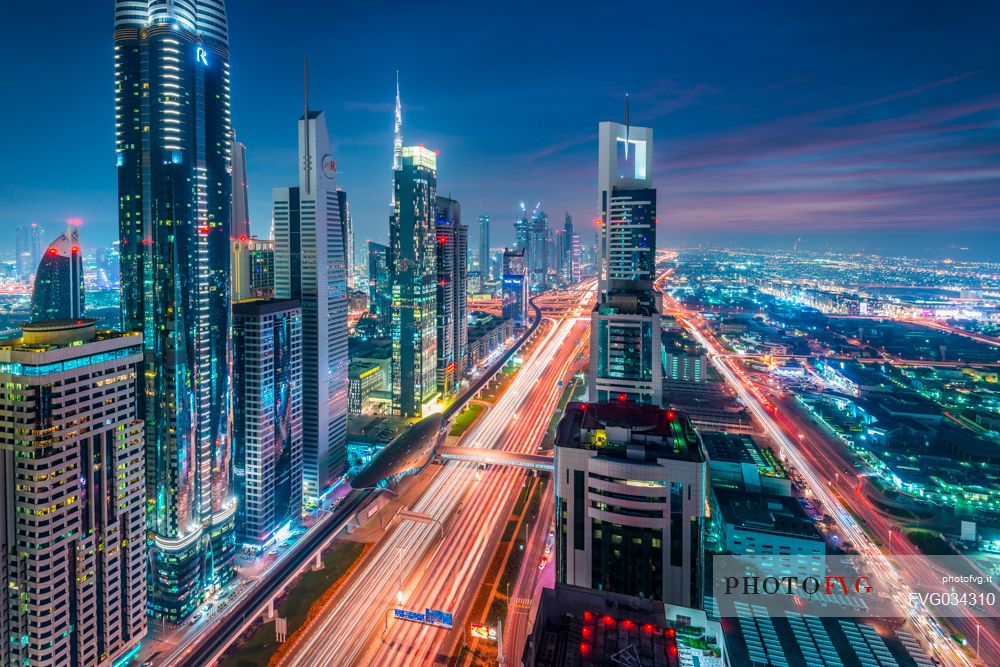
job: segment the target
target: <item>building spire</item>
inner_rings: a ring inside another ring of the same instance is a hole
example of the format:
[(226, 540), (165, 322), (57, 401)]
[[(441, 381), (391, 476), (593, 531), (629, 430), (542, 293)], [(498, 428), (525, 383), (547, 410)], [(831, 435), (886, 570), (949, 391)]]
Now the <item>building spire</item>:
[[(394, 173), (402, 169), (402, 151), (403, 147), (402, 122), (401, 102), (399, 82), (399, 73), (397, 69), (396, 74), (395, 120), (394, 125), (393, 160), (393, 169)], [(391, 198), (391, 208), (395, 211), (395, 179), (393, 176), (393, 184)]]
[(625, 133), (625, 158), (628, 159), (629, 149), (629, 95), (626, 91), (625, 98), (625, 113), (624, 117)]
[(303, 168), (305, 176), (305, 186), (306, 194), (310, 194), (310, 186), (312, 166), (312, 158), (310, 152), (309, 102), (308, 92), (309, 94), (308, 60), (304, 60), (304, 113), (303, 117), (304, 123), (304, 129), (305, 149), (303, 159)]

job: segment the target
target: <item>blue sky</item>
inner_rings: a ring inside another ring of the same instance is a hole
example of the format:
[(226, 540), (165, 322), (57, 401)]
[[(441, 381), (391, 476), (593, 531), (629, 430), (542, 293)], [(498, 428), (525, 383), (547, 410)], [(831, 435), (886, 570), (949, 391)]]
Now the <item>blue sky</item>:
[[(327, 110), (342, 187), (348, 191), (359, 241), (387, 237), (394, 75), (401, 71), (405, 141), (439, 149), (439, 189), (461, 201), (467, 223), (483, 212), (493, 216), (496, 243), (508, 241), (518, 202), (541, 203), (558, 223), (565, 209), (586, 229), (596, 213), (596, 122), (622, 117), (624, 92), (631, 94), (632, 121), (654, 127), (661, 246), (702, 241), (788, 245), (799, 237), (850, 248), (932, 248), (952, 242), (982, 248), (1000, 233), (1000, 7), (1000, 2), (647, 2), (372, 3), (229, 0), (234, 126), (248, 148), (252, 225), (256, 234), (267, 235), (271, 187), (291, 184), (295, 177), (295, 120), (301, 111), (301, 61), (310, 59), (313, 106)], [(63, 2), (55, 13), (50, 3), (18, 3), (5, 10), (13, 29), (0, 44), (8, 104), (0, 105), (5, 158), (0, 164), (0, 224), (4, 229), (34, 221), (57, 230), (65, 218), (82, 217), (85, 242), (107, 244), (116, 236), (112, 68), (112, 1)]]

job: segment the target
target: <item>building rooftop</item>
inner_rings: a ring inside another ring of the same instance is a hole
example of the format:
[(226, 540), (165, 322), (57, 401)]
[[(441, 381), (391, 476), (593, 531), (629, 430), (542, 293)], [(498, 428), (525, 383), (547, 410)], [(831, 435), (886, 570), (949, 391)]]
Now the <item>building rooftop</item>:
[(765, 494), (745, 492), (726, 488), (715, 488), (713, 491), (718, 509), (726, 523), (741, 528), (758, 532), (813, 540), (823, 542), (823, 538), (813, 522), (795, 498)]
[(595, 450), (604, 455), (634, 459), (636, 446), (645, 448), (645, 459), (669, 458), (699, 462), (706, 460), (699, 438), (686, 415), (678, 411), (624, 401), (602, 403), (569, 403), (558, 426), (556, 446)]
[(665, 627), (665, 613), (662, 603), (557, 583), (555, 587), (543, 589), (533, 631), (525, 649), (524, 664), (534, 667), (554, 667), (568, 665), (589, 666), (622, 664), (655, 667), (679, 667), (676, 631), (673, 627)]
[(787, 477), (787, 473), (770, 448), (761, 448), (751, 436), (746, 434), (733, 434), (707, 431), (700, 434), (709, 461), (736, 463), (756, 464), (761, 474), (769, 476), (782, 478)]

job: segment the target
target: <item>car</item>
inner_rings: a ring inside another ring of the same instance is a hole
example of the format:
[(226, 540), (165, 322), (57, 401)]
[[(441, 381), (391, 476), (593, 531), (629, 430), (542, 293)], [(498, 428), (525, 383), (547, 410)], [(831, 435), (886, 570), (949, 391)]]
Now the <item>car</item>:
[(548, 559), (547, 557), (543, 557), (540, 562), (538, 567), (539, 571), (545, 570), (544, 569), (548, 563)]

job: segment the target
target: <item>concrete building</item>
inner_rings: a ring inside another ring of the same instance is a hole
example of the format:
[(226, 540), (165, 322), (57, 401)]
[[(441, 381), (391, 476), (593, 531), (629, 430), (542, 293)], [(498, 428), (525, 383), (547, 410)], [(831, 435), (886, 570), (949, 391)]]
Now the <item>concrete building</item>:
[(231, 270), (230, 277), (233, 303), (250, 299), (274, 299), (275, 280), (274, 240), (239, 237), (231, 240)]
[(760, 492), (791, 497), (791, 481), (786, 470), (772, 449), (760, 447), (750, 435), (703, 431), (699, 433), (709, 461), (709, 469), (712, 487), (719, 486), (752, 492)]
[(629, 126), (626, 107), (626, 123), (601, 122), (599, 126), (599, 178), (601, 217), (598, 270), (598, 301), (592, 313), (591, 366), (588, 381), (589, 399), (598, 402), (623, 399), (660, 406), (662, 397), (661, 330), (658, 300), (653, 287), (655, 267), (656, 230), (656, 193), (652, 180), (652, 128)]
[(435, 152), (422, 146), (403, 147), (401, 168), (395, 171), (395, 209), (390, 222), (390, 249), (392, 261), (392, 277), (393, 411), (397, 416), (420, 417), (434, 410), (440, 395), (437, 388), (437, 304), (436, 230), (435, 219), (437, 156)]
[(468, 332), (469, 338), (468, 369), (474, 370), (492, 356), (495, 352), (506, 347), (506, 342), (514, 336), (513, 321), (484, 312), (474, 312), (469, 314), (469, 323)]
[(273, 190), (273, 218), (275, 241), (275, 294), (277, 299), (298, 299), (302, 308), (303, 390), (303, 495), (307, 506), (314, 505), (346, 468), (346, 427), (348, 408), (348, 305), (345, 248), (340, 213), (342, 208), (341, 193), (336, 187), (336, 164), (332, 156), (324, 111), (311, 110), (298, 120), (299, 155), (298, 186)]
[(558, 426), (555, 446), (557, 567), (558, 582), (663, 601), (672, 604), (701, 607), (702, 601), (703, 537), (707, 487), (707, 463), (698, 435), (682, 413), (628, 402), (569, 403)]
[(467, 311), (468, 281), (468, 227), (461, 224), (461, 206), (456, 200), (440, 196), (436, 198), (436, 258), (437, 278), (436, 311), (437, 333), (437, 388), (444, 399), (454, 396), (465, 373), (468, 350)]
[(382, 365), (368, 361), (352, 361), (349, 368), (349, 409), (351, 414), (360, 414), (373, 411), (374, 403), (373, 398), (377, 393), (384, 392), (387, 384), (387, 375)]
[(721, 543), (726, 552), (736, 555), (791, 557), (794, 564), (796, 557), (801, 557), (801, 562), (807, 564), (805, 574), (816, 574), (813, 570), (820, 557), (825, 555), (825, 543), (814, 522), (808, 516), (796, 498), (714, 487), (712, 491), (713, 518), (722, 535)]
[(147, 553), (145, 471), (143, 424), (139, 417), (137, 370), (144, 359), (141, 334), (95, 331), (95, 320), (79, 319), (26, 324), (21, 337), (0, 344), (0, 449), (0, 487), (3, 497), (0, 531), (4, 557), (2, 584), (7, 597), (0, 613), (2, 664), (40, 666), (89, 665), (111, 667), (137, 646), (146, 633)]
[(671, 381), (690, 383), (703, 383), (709, 380), (708, 370), (710, 363), (702, 347), (679, 331), (665, 331), (661, 337), (662, 349), (663, 379)]
[(242, 546), (256, 551), (266, 546), (281, 528), (300, 516), (303, 508), (302, 490), (302, 311), (298, 300), (260, 300), (233, 304), (234, 369), (234, 489), (239, 500), (237, 515), (237, 536)]

